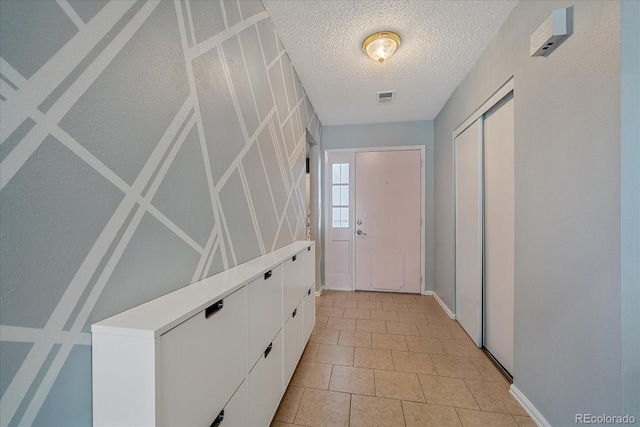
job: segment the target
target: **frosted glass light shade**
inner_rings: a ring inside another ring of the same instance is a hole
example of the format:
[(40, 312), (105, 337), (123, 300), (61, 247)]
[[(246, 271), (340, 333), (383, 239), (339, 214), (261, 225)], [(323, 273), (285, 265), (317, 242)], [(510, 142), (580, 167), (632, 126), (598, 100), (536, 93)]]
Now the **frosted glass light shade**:
[(400, 44), (400, 36), (393, 32), (385, 31), (372, 34), (365, 39), (362, 47), (369, 57), (381, 63), (391, 56), (396, 50)]

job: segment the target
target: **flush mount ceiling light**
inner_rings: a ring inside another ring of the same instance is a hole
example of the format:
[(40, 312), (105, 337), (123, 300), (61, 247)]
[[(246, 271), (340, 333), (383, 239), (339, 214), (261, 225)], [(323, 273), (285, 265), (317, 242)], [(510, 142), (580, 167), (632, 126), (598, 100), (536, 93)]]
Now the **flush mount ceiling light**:
[(391, 56), (399, 46), (401, 40), (399, 35), (390, 31), (381, 31), (373, 34), (367, 37), (363, 42), (362, 48), (367, 54), (371, 58), (381, 63), (383, 62)]

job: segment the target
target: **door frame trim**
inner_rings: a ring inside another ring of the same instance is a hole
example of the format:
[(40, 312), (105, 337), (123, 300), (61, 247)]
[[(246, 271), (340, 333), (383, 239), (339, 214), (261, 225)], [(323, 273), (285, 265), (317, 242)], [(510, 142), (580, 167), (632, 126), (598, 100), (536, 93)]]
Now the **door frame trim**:
[(495, 92), (478, 108), (453, 131), (452, 143), (456, 137), (462, 133), (468, 127), (475, 122), (507, 95), (514, 90), (514, 77), (512, 76)]
[[(425, 234), (426, 230), (426, 220), (425, 215), (426, 211), (425, 200), (426, 202), (425, 189), (425, 160), (426, 148), (423, 144), (413, 146), (394, 146), (338, 149), (326, 149), (324, 159), (324, 170), (329, 171), (329, 154), (345, 154), (349, 153), (353, 154), (355, 168), (355, 154), (361, 152), (405, 151), (420, 151), (421, 166), (420, 177), (420, 214), (421, 218), (420, 233), (420, 272), (421, 276), (420, 291), (420, 295), (426, 295), (433, 291), (426, 291), (426, 276), (425, 272), (426, 240)], [(327, 189), (329, 188), (328, 177), (329, 173), (325, 172), (325, 189), (323, 198), (325, 223), (324, 234), (324, 241), (329, 242), (329, 230), (330, 206), (329, 201), (330, 193)], [(355, 246), (352, 233), (351, 258), (350, 263), (351, 273), (351, 291), (355, 291)], [(324, 265), (325, 280), (329, 277), (328, 272), (329, 264), (326, 260), (330, 260), (330, 245), (325, 244), (325, 266)], [(325, 289), (331, 289), (330, 284), (325, 282)], [(355, 185), (354, 183), (353, 194), (355, 200)], [(355, 224), (352, 225), (355, 231)], [(356, 221), (355, 217), (351, 220)]]

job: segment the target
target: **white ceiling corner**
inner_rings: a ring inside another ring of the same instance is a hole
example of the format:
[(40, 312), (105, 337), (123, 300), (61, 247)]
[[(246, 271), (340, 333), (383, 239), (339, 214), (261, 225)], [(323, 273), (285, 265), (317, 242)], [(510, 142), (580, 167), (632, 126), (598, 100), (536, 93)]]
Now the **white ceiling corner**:
[[(516, 4), (517, 0), (484, 1), (372, 0), (263, 0), (264, 5), (323, 125), (335, 125), (427, 120), (433, 120), (447, 100), (495, 35)], [(402, 43), (394, 56), (382, 64), (372, 61), (361, 49), (361, 43), (369, 34), (381, 30), (393, 30), (402, 36)], [(395, 102), (387, 104), (377, 104), (377, 92), (396, 90)]]

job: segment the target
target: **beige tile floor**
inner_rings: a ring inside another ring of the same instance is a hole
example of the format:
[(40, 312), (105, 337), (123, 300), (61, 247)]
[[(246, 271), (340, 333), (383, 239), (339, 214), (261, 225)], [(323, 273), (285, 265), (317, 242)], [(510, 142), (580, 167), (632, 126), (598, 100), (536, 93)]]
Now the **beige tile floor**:
[(316, 326), (274, 418), (272, 427), (299, 426), (436, 426), (440, 427), (455, 426), (536, 426), (509, 393), (509, 385), (487, 358), (473, 343), (457, 322), (450, 319), (432, 296), (365, 292), (345, 292), (327, 291), (316, 299)]

